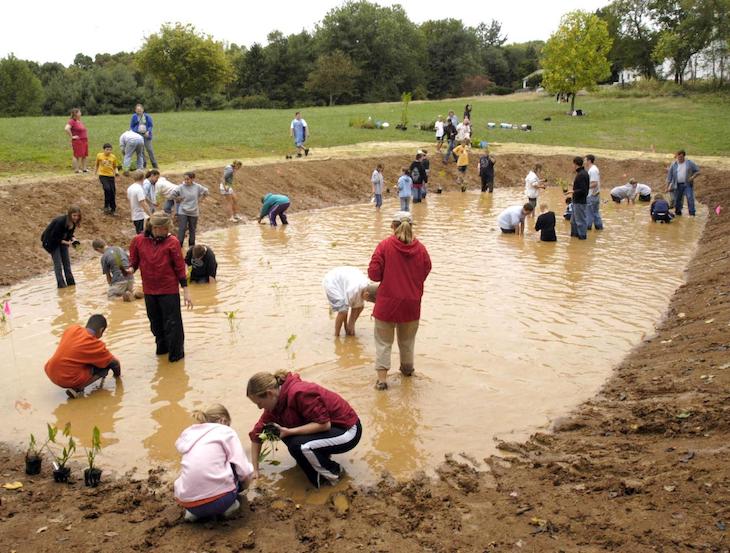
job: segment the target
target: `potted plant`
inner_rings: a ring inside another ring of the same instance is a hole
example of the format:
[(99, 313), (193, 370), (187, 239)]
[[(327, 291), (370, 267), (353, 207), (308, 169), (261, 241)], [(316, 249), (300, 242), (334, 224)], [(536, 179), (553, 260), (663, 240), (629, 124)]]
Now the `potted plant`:
[[(67, 423), (62, 430), (62, 435), (68, 438), (67, 444), (62, 446), (56, 442), (58, 433), (58, 429), (55, 425), (47, 424), (48, 430), (48, 448), (54, 458), (53, 468), (53, 477), (55, 482), (67, 482), (70, 474), (70, 468), (66, 467), (66, 464), (76, 449), (76, 445), (71, 433), (70, 423)], [(59, 448), (55, 451), (50, 447), (50, 443), (56, 444)]]
[(95, 426), (92, 432), (92, 436), (91, 449), (85, 449), (88, 463), (88, 468), (84, 470), (84, 481), (86, 486), (91, 487), (96, 487), (101, 480), (102, 470), (95, 467), (94, 463), (96, 455), (101, 451), (100, 440), (100, 433), (99, 428)]
[(42, 445), (39, 449), (35, 437), (31, 432), (30, 437), (29, 445), (26, 451), (25, 458), (25, 471), (27, 475), (36, 475), (41, 472), (42, 458), (39, 453), (43, 449)]

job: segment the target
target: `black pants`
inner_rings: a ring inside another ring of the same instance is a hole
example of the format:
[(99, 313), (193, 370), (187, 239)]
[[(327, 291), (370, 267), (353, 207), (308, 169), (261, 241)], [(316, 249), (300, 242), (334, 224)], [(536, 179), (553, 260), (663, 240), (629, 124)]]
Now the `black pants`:
[(68, 285), (69, 286), (75, 285), (75, 280), (71, 269), (69, 253), (69, 249), (67, 245), (59, 244), (60, 245), (49, 254), (51, 254), (54, 266), (54, 271), (57, 281), (57, 288), (64, 288)]
[(290, 453), (309, 480), (318, 489), (322, 480), (336, 481), (340, 474), (340, 465), (331, 459), (331, 455), (347, 452), (354, 448), (359, 443), (362, 433), (362, 428), (359, 419), (353, 428), (347, 428), (332, 426), (329, 431), (314, 434), (291, 436), (283, 439)]
[(108, 210), (112, 213), (116, 212), (116, 202), (115, 198), (116, 192), (115, 178), (112, 176), (99, 176), (99, 179), (102, 185), (104, 194), (104, 209)]
[(494, 185), (494, 177), (492, 176), (481, 174), (481, 192), (487, 192), (492, 193)]
[(178, 294), (152, 295), (145, 294), (145, 303), (151, 330), (156, 340), (156, 355), (168, 354), (169, 362), (178, 361), (184, 357), (184, 332), (181, 312), (179, 292)]
[(660, 221), (659, 222), (671, 223), (672, 219), (672, 217), (669, 212), (665, 212), (663, 213), (653, 213), (652, 212), (651, 217), (654, 222)]

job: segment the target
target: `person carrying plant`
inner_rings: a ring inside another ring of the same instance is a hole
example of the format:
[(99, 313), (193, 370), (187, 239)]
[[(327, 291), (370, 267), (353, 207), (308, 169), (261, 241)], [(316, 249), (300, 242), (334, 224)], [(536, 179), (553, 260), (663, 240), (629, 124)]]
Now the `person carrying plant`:
[(368, 269), (368, 277), (373, 281), (380, 283), (373, 313), (375, 321), (374, 332), (376, 351), (377, 390), (384, 390), (388, 387), (386, 377), (391, 364), (390, 357), (395, 332), (397, 335), (400, 358), (400, 370), (403, 376), (410, 377), (414, 371), (414, 351), (416, 334), (419, 325), (421, 302), (425, 281), (431, 270), (431, 260), (425, 246), (415, 238), (412, 227), (413, 221), (410, 212), (400, 211), (395, 214), (392, 220), (393, 235), (380, 242), (372, 255)]
[(343, 325), (345, 326), (346, 335), (355, 336), (355, 324), (364, 308), (364, 301), (375, 302), (377, 291), (377, 285), (371, 284), (363, 273), (355, 267), (343, 266), (334, 268), (325, 275), (322, 283), (332, 311), (337, 313), (335, 323), (335, 336), (339, 336)]
[(196, 410), (191, 414), (196, 423), (185, 429), (175, 443), (175, 447), (182, 456), (180, 476), (174, 481), (174, 498), (185, 510), (184, 519), (189, 522), (219, 516), (227, 518), (233, 515), (240, 507), (238, 496), (250, 482), (254, 473), (254, 468), (246, 456), (238, 434), (230, 427), (231, 419), (229, 412), (223, 405), (215, 404), (204, 411)]
[(45, 371), (49, 379), (58, 386), (66, 389), (67, 396), (72, 399), (83, 396), (85, 388), (100, 379), (106, 377), (111, 369), (115, 378), (119, 378), (121, 374), (121, 366), (119, 360), (110, 353), (101, 339), (107, 327), (107, 320), (102, 314), (94, 314), (88, 320), (85, 327), (78, 325), (73, 325), (66, 329), (55, 352), (45, 365)]
[(314, 383), (302, 381), (298, 374), (284, 371), (274, 373), (262, 372), (254, 374), (248, 381), (246, 395), (256, 406), (264, 411), (249, 435), (251, 439), (251, 454), (253, 465), (253, 478), (259, 477), (259, 466), (262, 443), (261, 435), (265, 428), (277, 433), (314, 487), (319, 488), (324, 483), (334, 484), (340, 479), (342, 468), (331, 456), (352, 450), (359, 443), (362, 433), (361, 422), (356, 412), (340, 395)]
[(453, 152), (457, 157), (457, 168), (458, 172), (456, 182), (460, 187), (462, 192), (466, 191), (466, 186), (464, 178), (469, 164), (469, 156), (470, 146), (467, 144), (461, 144), (454, 149)]
[(277, 227), (276, 219), (278, 215), (283, 225), (287, 225), (288, 221), (285, 212), (290, 206), (290, 199), (285, 195), (269, 193), (261, 198), (262, 206), (258, 220), (261, 224), (262, 219), (268, 215), (271, 227)]

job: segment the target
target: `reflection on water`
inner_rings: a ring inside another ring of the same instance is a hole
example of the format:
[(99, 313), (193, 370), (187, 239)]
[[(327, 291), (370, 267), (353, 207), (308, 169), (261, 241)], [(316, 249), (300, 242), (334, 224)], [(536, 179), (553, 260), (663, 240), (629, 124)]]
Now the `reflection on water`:
[[(333, 338), (333, 322), (321, 285), (322, 275), (337, 265), (354, 265), (365, 270), (375, 244), (389, 234), (389, 213), (398, 206), (390, 199), (379, 214), (368, 204), (292, 214), (289, 227), (249, 224), (211, 232), (200, 239), (217, 253), (220, 277), (215, 285), (191, 287), (195, 310), (183, 313), (186, 336), (186, 359), (173, 365), (156, 355), (143, 303), (108, 302), (97, 259), (76, 268), (77, 288), (56, 291), (51, 274), (14, 286), (12, 332), (0, 336), (2, 386), (0, 400), (6, 419), (0, 439), (22, 441), (29, 432), (43, 433), (46, 421), (63, 425), (68, 420), (83, 445), (89, 441), (94, 424), (101, 427), (105, 449), (98, 463), (108, 470), (177, 462), (174, 440), (191, 421), (189, 412), (217, 401), (227, 406), (242, 440), (260, 413), (244, 396), (247, 377), (260, 370), (297, 369), (303, 376), (341, 393), (361, 415), (364, 431), (360, 446), (341, 458), (349, 477), (370, 482), (387, 469), (399, 477), (438, 465), (447, 451), (465, 452), (479, 459), (493, 451), (493, 437), (522, 438), (594, 394), (614, 366), (653, 326), (682, 277), (706, 216), (679, 219), (670, 225), (651, 224), (647, 206), (602, 205), (606, 229), (581, 242), (568, 240), (569, 224), (560, 218), (564, 204), (556, 190), (544, 194), (558, 215), (558, 243), (540, 243), (532, 232), (523, 238), (500, 235), (494, 219), (503, 208), (523, 201), (520, 190), (497, 190), (493, 196), (476, 193), (432, 195), (414, 211), (416, 233), (432, 254), (433, 269), (426, 286), (416, 350), (416, 376), (406, 381), (394, 372), (388, 393), (376, 393), (370, 306), (357, 323), (357, 337)], [(94, 312), (103, 312), (111, 323), (104, 340), (121, 360), (124, 387), (108, 378), (104, 389), (82, 400), (70, 401), (46, 379), (42, 368), (68, 324), (84, 321)], [(306, 486), (282, 447), (276, 456), (283, 464), (264, 469), (279, 489), (300, 493)]]

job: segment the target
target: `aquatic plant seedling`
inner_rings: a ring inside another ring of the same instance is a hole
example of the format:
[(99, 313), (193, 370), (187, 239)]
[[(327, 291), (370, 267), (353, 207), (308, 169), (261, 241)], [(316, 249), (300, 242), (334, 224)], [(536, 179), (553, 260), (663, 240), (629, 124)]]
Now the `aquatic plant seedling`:
[(237, 310), (232, 310), (234, 311), (224, 311), (224, 315), (226, 316), (229, 321), (231, 321), (235, 320), (236, 316)]
[(28, 447), (25, 454), (25, 472), (29, 475), (35, 475), (40, 473), (42, 464), (42, 459), (40, 455), (40, 452), (43, 446), (40, 448), (37, 447), (37, 443), (34, 435), (30, 433), (30, 439)]
[[(62, 431), (62, 435), (68, 438), (66, 445), (61, 446), (56, 440), (58, 433), (58, 429), (55, 425), (47, 424), (48, 434), (47, 448), (54, 459), (54, 464), (53, 477), (55, 482), (67, 482), (70, 474), (70, 469), (65, 465), (76, 450), (76, 444), (71, 433), (71, 426), (68, 422)], [(59, 448), (55, 450), (51, 448), (50, 443), (56, 444)]]
[(259, 438), (262, 442), (262, 447), (259, 456), (259, 464), (264, 463), (264, 462), (274, 466), (280, 465), (280, 461), (272, 458), (278, 449), (278, 442), (280, 441), (279, 428), (272, 423), (267, 423), (264, 427), (262, 432), (259, 434)]
[(100, 438), (100, 430), (96, 425), (92, 432), (92, 437), (91, 448), (85, 450), (88, 463), (88, 468), (84, 470), (84, 482), (87, 487), (95, 487), (100, 483), (102, 471), (94, 466), (96, 455), (101, 451)]
[(297, 337), (297, 335), (293, 334), (291, 334), (287, 340), (287, 342), (285, 348), (285, 349), (289, 350), (296, 339)]

